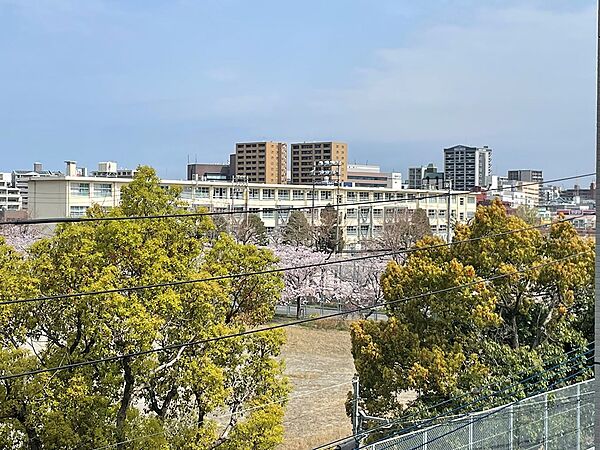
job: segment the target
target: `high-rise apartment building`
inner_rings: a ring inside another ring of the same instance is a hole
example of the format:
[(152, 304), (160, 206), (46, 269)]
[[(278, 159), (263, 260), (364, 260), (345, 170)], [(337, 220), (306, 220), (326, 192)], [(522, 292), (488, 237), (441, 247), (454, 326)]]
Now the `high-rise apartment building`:
[(305, 142), (291, 144), (291, 182), (294, 184), (305, 184), (320, 183), (324, 181), (341, 182), (347, 181), (348, 165), (348, 147), (346, 143), (336, 142)]
[(479, 188), (484, 188), (490, 183), (491, 171), (491, 155), (492, 149), (486, 146), (482, 147), (470, 147), (462, 145), (459, 145), (444, 149), (444, 171), (446, 179), (452, 181), (452, 189), (463, 190), (471, 190)]
[(232, 167), (236, 176), (243, 176), (250, 182), (273, 184), (281, 184), (286, 183), (287, 173), (287, 143), (268, 141), (261, 142), (236, 143), (235, 158), (232, 158)]
[(511, 180), (527, 182), (534, 183), (541, 183), (543, 180), (543, 172), (540, 170), (533, 170), (527, 169), (529, 170), (508, 170), (508, 179)]

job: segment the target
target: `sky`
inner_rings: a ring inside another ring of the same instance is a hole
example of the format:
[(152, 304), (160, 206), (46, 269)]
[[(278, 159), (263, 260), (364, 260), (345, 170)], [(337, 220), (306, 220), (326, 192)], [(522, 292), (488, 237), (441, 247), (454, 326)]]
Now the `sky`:
[(248, 0), (0, 0), (0, 171), (28, 168), (37, 160), (49, 169), (63, 169), (63, 160), (73, 160), (93, 170), (98, 161), (115, 160), (121, 168), (150, 163), (163, 178), (184, 178), (186, 161), (225, 162), (236, 141), (272, 140), (290, 142), (334, 139), (348, 143), (350, 162), (379, 164), (383, 169), (406, 172), (408, 167), (432, 162), (442, 166), (443, 148), (458, 144), (492, 147), (494, 173), (505, 174), (508, 169), (542, 169), (547, 179), (594, 171), (595, 140), (596, 0), (325, 0), (282, 1)]

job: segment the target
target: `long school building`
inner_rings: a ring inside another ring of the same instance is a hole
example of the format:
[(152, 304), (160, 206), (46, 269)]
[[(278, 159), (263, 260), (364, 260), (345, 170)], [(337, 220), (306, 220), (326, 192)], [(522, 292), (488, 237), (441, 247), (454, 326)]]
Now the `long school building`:
[[(375, 187), (354, 187), (323, 185), (256, 184), (227, 181), (202, 181), (162, 180), (164, 186), (179, 186), (182, 190), (181, 199), (192, 207), (204, 207), (213, 212), (236, 212), (229, 220), (240, 220), (245, 210), (259, 215), (269, 232), (273, 232), (286, 224), (290, 214), (290, 207), (332, 206), (340, 209), (340, 223), (348, 249), (359, 248), (361, 242), (376, 237), (382, 232), (384, 224), (401, 211), (410, 211), (420, 208), (427, 212), (432, 232), (442, 237), (447, 237), (448, 215), (451, 223), (465, 222), (474, 217), (476, 206), (476, 194), (454, 191), (448, 208), (446, 191), (405, 189), (401, 190)], [(29, 212), (31, 218), (82, 217), (90, 206), (97, 204), (107, 209), (113, 208), (119, 204), (121, 187), (130, 182), (129, 178), (69, 176), (32, 178), (29, 182)], [(320, 210), (305, 209), (307, 220), (318, 224)]]

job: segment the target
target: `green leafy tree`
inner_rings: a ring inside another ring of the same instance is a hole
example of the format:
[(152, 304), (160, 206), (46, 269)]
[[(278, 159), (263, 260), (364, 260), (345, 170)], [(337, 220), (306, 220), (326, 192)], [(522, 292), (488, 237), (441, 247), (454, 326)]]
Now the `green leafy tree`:
[[(531, 229), (494, 237), (487, 236), (529, 227), (517, 216), (508, 216), (502, 204), (496, 201), (490, 207), (479, 207), (472, 223), (456, 226), (455, 243), (473, 238), (477, 240), (444, 248), (414, 252), (402, 263), (390, 262), (381, 280), (386, 301), (415, 296), (420, 297), (388, 305), (388, 322), (359, 321), (352, 328), (353, 356), (361, 381), (362, 405), (370, 415), (396, 417), (408, 407), (415, 413), (442, 401), (449, 401), (436, 409), (440, 412), (456, 407), (453, 399), (459, 396), (461, 404), (469, 401), (469, 394), (490, 383), (502, 386), (542, 369), (546, 360), (564, 360), (566, 351), (585, 349), (592, 336), (590, 324), (593, 300), (593, 248), (591, 242), (580, 238), (569, 222), (554, 223), (547, 234)], [(577, 370), (568, 365), (541, 380), (542, 384)], [(417, 392), (418, 399), (406, 406), (400, 395), (409, 389)], [(437, 238), (428, 237), (416, 244), (418, 248), (443, 242)], [(424, 292), (443, 290), (471, 283), (467, 288), (421, 296)], [(585, 252), (582, 256), (547, 265), (550, 261)], [(475, 281), (499, 275), (509, 275), (484, 284)], [(527, 387), (523, 386), (512, 393), (516, 397), (527, 394)], [(583, 368), (585, 357), (574, 366)], [(435, 414), (435, 409), (427, 411), (428, 416)]]
[(292, 211), (288, 220), (283, 230), (283, 244), (295, 246), (310, 246), (312, 241), (311, 236), (312, 232), (311, 227), (305, 215), (302, 211)]
[(328, 205), (320, 211), (319, 223), (314, 230), (314, 242), (317, 251), (332, 253), (342, 250), (344, 246), (343, 233), (341, 228), (339, 225), (341, 221), (335, 208), (330, 205)]
[[(281, 424), (284, 402), (273, 404), (273, 399), (285, 398), (288, 388), (278, 356), (284, 337), (281, 332), (269, 332), (162, 351), (134, 357), (124, 355), (240, 332), (270, 320), (283, 286), (278, 273), (161, 288), (119, 292), (24, 304), (2, 309), (0, 373), (14, 373), (114, 356), (116, 361), (10, 380), (0, 386), (0, 438), (12, 439), (10, 445), (0, 441), (0, 447), (17, 449), (84, 448), (112, 445), (119, 449), (240, 448), (273, 448), (282, 438)], [(276, 260), (270, 251), (239, 243), (224, 234), (212, 243), (207, 237), (213, 225), (209, 217), (181, 217), (150, 220), (88, 222), (58, 226), (54, 236), (34, 243), (26, 259), (0, 245), (0, 274), (8, 274), (0, 289), (1, 300), (29, 296), (37, 292), (49, 295), (171, 282), (275, 267)], [(108, 214), (133, 216), (184, 213), (178, 207), (178, 190), (163, 189), (152, 168), (141, 167), (133, 181), (122, 190), (122, 205)], [(97, 206), (87, 213), (93, 217), (106, 214)]]

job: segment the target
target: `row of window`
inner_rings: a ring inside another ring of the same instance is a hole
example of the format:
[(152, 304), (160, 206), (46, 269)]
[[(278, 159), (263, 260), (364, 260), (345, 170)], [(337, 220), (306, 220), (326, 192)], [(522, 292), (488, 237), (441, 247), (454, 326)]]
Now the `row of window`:
[[(93, 183), (93, 195), (96, 197), (105, 197), (112, 196), (112, 185), (109, 183)], [(86, 196), (90, 196), (90, 183), (71, 183), (70, 187), (70, 191), (71, 195)]]

